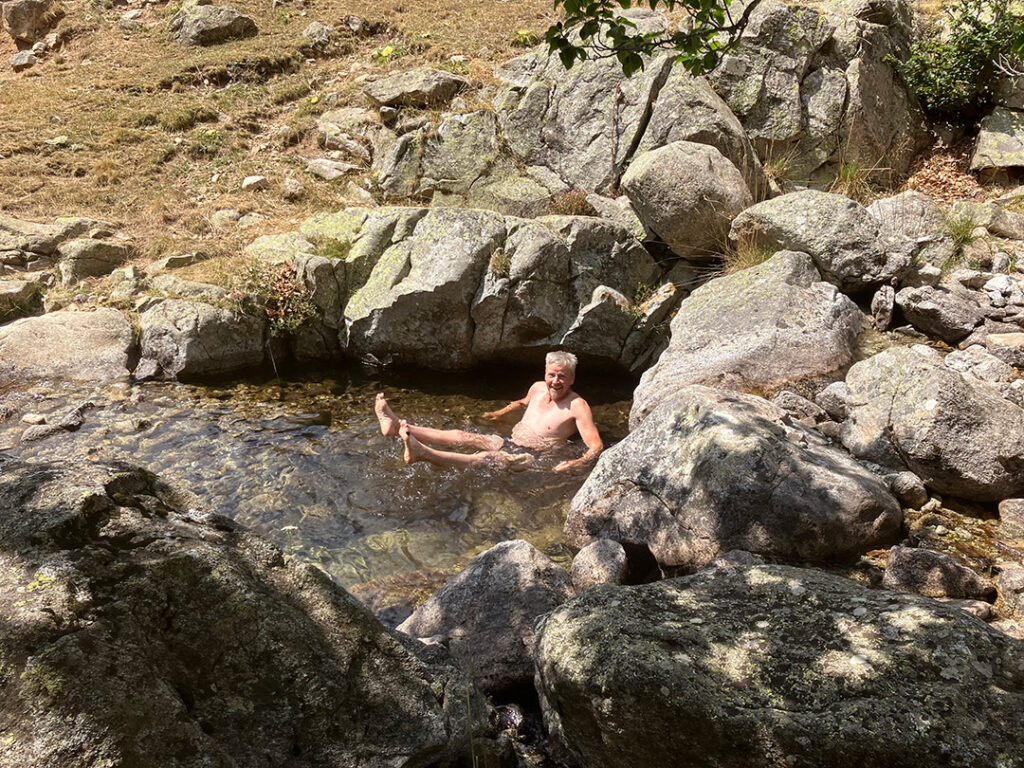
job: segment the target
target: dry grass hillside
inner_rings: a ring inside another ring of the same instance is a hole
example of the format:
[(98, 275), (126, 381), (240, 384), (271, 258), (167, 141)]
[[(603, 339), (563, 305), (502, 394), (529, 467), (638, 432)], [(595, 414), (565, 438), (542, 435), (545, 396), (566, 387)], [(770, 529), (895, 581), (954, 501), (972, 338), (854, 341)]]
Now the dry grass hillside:
[[(61, 49), (24, 73), (13, 73), (6, 62), (17, 50), (7, 35), (0, 45), (0, 211), (23, 218), (45, 221), (61, 215), (87, 215), (115, 222), (135, 242), (143, 259), (194, 248), (226, 254), (265, 231), (281, 231), (316, 210), (346, 205), (345, 181), (327, 182), (306, 173), (304, 158), (320, 156), (312, 131), (318, 114), (333, 104), (363, 104), (360, 87), (366, 77), (421, 64), (455, 68), (478, 80), (487, 80), (494, 62), (516, 54), (516, 30), (543, 32), (553, 17), (549, 0), (467, 0), (454, 5), (427, 0), (312, 0), (271, 6), (270, 0), (236, 0), (230, 4), (255, 19), (260, 31), (257, 37), (206, 47), (184, 47), (168, 41), (166, 28), (177, 4), (114, 4), (72, 0), (58, 29), (66, 39)], [(350, 14), (381, 24), (376, 34), (345, 39), (338, 55), (315, 59), (304, 57), (302, 29), (314, 19), (333, 26)], [(260, 212), (267, 218), (256, 227), (213, 234), (210, 215), (223, 208)], [(301, 180), (308, 194), (296, 203), (282, 202), (279, 184), (289, 175)], [(264, 192), (241, 192), (244, 176), (265, 174), (272, 186)], [(129, 32), (119, 23), (125, 11), (141, 8), (143, 29)], [(388, 58), (378, 52), (390, 48)]]
[[(16, 75), (6, 63), (17, 48), (5, 34), (0, 44), (0, 211), (27, 219), (48, 220), (61, 215), (87, 215), (111, 221), (135, 243), (140, 260), (194, 249), (228, 257), (261, 233), (287, 230), (311, 212), (345, 205), (348, 179), (329, 183), (307, 173), (304, 159), (320, 156), (312, 129), (318, 114), (334, 104), (363, 104), (360, 87), (367, 77), (426, 63), (467, 73), (477, 83), (487, 83), (494, 63), (519, 53), (520, 29), (542, 34), (555, 17), (550, 0), (467, 0), (454, 4), (425, 0), (308, 0), (272, 5), (272, 0), (236, 0), (231, 4), (257, 21), (259, 36), (208, 47), (183, 47), (167, 40), (167, 25), (178, 3), (115, 4), (110, 0), (70, 0), (59, 28), (63, 46), (32, 68)], [(335, 55), (312, 59), (304, 54), (302, 30), (315, 19), (333, 26), (350, 14), (381, 24), (375, 34), (349, 37)], [(251, 227), (214, 230), (210, 216), (226, 207), (267, 217)], [(306, 196), (296, 202), (283, 202), (279, 185), (289, 175), (302, 181)], [(256, 192), (241, 191), (241, 180), (252, 173), (266, 175), (271, 188)], [(120, 22), (129, 10), (141, 10), (141, 29), (128, 29)]]

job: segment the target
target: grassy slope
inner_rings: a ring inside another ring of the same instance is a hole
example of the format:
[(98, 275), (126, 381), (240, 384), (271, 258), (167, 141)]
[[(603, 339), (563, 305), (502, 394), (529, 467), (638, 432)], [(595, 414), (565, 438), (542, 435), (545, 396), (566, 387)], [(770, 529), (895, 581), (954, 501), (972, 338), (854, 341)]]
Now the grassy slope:
[[(197, 248), (230, 254), (262, 232), (285, 230), (314, 211), (346, 205), (343, 182), (328, 183), (305, 173), (304, 158), (322, 156), (311, 130), (329, 92), (338, 92), (341, 104), (363, 105), (361, 77), (423, 64), (443, 65), (455, 54), (467, 56), (470, 76), (486, 80), (495, 62), (516, 54), (512, 41), (517, 28), (542, 32), (553, 18), (549, 0), (464, 0), (455, 5), (433, 0), (388, 0), (384, 4), (357, 0), (321, 0), (270, 7), (268, 0), (237, 0), (231, 4), (256, 19), (261, 34), (252, 39), (203, 48), (185, 48), (166, 41), (166, 26), (175, 8), (162, 3), (146, 9), (142, 18), (145, 31), (127, 32), (117, 23), (127, 6), (105, 9), (86, 0), (72, 0), (58, 29), (71, 36), (61, 52), (22, 74), (14, 74), (5, 63), (16, 47), (5, 35), (0, 47), (0, 212), (43, 221), (62, 215), (88, 215), (116, 222), (136, 243), (143, 258)], [(392, 30), (369, 38), (352, 40), (353, 50), (347, 55), (311, 61), (298, 55), (304, 26), (316, 19), (332, 25), (348, 14), (391, 24)], [(263, 213), (268, 219), (257, 227), (212, 234), (209, 215), (226, 206)], [(307, 188), (307, 197), (297, 203), (282, 203), (278, 184), (288, 174), (300, 179)], [(240, 192), (241, 179), (256, 172), (267, 176), (273, 186), (266, 192)], [(392, 62), (377, 63), (373, 51), (389, 45), (408, 51)], [(226, 67), (234, 81), (217, 84)], [(63, 136), (68, 140), (60, 146), (46, 143)]]

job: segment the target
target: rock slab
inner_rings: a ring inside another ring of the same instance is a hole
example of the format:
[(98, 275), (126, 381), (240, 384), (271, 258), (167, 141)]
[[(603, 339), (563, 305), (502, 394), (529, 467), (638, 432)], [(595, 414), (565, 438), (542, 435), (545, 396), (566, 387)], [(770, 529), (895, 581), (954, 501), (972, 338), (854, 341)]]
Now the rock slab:
[(560, 734), (576, 763), (593, 768), (639, 768), (658, 765), (685, 765), (689, 768), (772, 768), (781, 765), (821, 768), (848, 765), (860, 768), (919, 768), (925, 754), (946, 767), (1022, 766), (1018, 735), (1024, 726), (1024, 646), (960, 610), (923, 597), (868, 589), (848, 580), (816, 571), (778, 566), (715, 568), (691, 576), (642, 586), (593, 589), (552, 612), (540, 623), (535, 658), (548, 729)]

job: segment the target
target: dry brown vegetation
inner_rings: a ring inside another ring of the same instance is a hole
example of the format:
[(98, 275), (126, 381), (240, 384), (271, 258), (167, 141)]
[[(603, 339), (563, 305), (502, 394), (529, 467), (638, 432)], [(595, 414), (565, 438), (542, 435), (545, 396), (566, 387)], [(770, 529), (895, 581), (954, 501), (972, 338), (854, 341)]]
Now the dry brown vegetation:
[[(62, 48), (28, 71), (15, 75), (5, 63), (17, 49), (5, 34), (0, 45), (0, 212), (43, 222), (64, 215), (86, 215), (111, 221), (136, 243), (143, 260), (195, 248), (230, 256), (259, 234), (290, 228), (314, 211), (345, 206), (347, 180), (326, 182), (305, 172), (305, 158), (320, 156), (312, 129), (333, 92), (341, 105), (365, 105), (360, 89), (365, 77), (422, 64), (449, 66), (452, 55), (466, 56), (465, 74), (486, 83), (495, 62), (523, 52), (515, 46), (517, 29), (543, 33), (553, 16), (549, 0), (469, 0), (454, 5), (436, 0), (395, 0), (378, 4), (362, 0), (299, 0), (273, 8), (268, 0), (224, 0), (257, 21), (259, 36), (205, 48), (186, 48), (168, 41), (166, 28), (177, 3), (143, 6), (71, 0), (57, 29), (67, 39)], [(347, 53), (310, 60), (302, 54), (302, 29), (314, 19), (333, 26), (349, 14), (388, 24), (385, 32), (346, 40)], [(223, 207), (258, 212), (267, 218), (253, 228), (212, 230), (210, 215)], [(307, 195), (297, 202), (284, 202), (278, 190), (287, 175), (301, 180)], [(144, 31), (127, 31), (118, 23), (125, 10), (143, 8)], [(241, 192), (242, 178), (256, 173), (267, 176), (272, 188), (261, 192)], [(403, 52), (401, 57), (383, 60), (373, 52), (388, 45)]]

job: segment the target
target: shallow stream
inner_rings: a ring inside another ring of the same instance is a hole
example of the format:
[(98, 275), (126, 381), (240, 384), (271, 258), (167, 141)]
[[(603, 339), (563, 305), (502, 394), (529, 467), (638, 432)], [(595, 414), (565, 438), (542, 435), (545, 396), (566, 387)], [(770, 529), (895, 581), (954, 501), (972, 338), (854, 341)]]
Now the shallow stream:
[[(382, 436), (372, 408), (375, 393), (383, 389), (397, 414), (413, 423), (440, 428), (461, 428), (509, 435), (515, 418), (495, 425), (478, 416), (524, 394), (536, 371), (481, 371), (448, 376), (418, 373), (414, 377), (368, 370), (345, 370), (281, 380), (253, 379), (203, 386), (177, 383), (116, 384), (100, 388), (64, 383), (45, 383), (0, 393), (0, 403), (13, 408), (13, 414), (0, 424), (0, 450), (24, 459), (63, 460), (74, 458), (132, 461), (197, 494), (207, 508), (256, 528), (291, 553), (316, 563), (378, 610), (400, 618), (410, 602), (432, 591), (476, 553), (503, 539), (525, 538), (557, 560), (566, 558), (561, 547), (561, 528), (567, 506), (584, 476), (551, 473), (549, 465), (513, 474), (489, 469), (441, 470), (424, 463), (405, 466), (399, 438)], [(625, 437), (633, 381), (587, 381), (582, 370), (578, 390), (590, 401), (606, 445)], [(80, 429), (61, 432), (35, 442), (21, 442), (27, 414), (43, 415), (50, 424), (83, 402), (91, 402)], [(578, 442), (572, 447), (579, 455), (585, 448)]]

